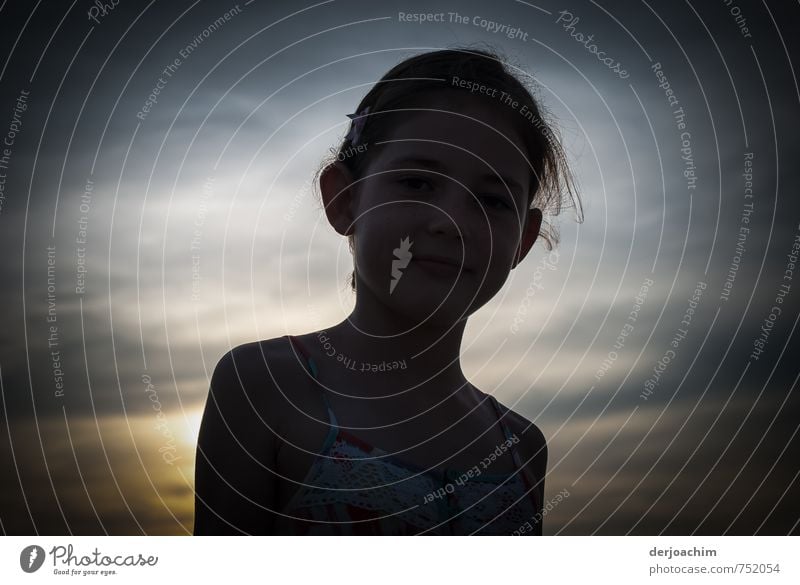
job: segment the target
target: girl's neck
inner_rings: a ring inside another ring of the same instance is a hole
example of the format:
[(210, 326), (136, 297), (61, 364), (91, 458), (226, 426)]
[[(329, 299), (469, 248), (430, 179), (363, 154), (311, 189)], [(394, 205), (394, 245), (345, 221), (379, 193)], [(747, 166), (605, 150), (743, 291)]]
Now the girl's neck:
[(401, 332), (409, 326), (402, 327), (392, 319), (357, 307), (346, 320), (317, 334), (317, 348), (323, 355), (320, 367), (335, 368), (342, 378), (358, 378), (362, 381), (370, 380), (370, 384), (364, 385), (371, 392), (385, 396), (419, 387), (426, 387), (425, 395), (430, 399), (440, 400), (468, 387), (468, 383), (461, 369), (460, 350), (466, 320), (457, 323), (448, 329), (429, 322), (410, 331)]

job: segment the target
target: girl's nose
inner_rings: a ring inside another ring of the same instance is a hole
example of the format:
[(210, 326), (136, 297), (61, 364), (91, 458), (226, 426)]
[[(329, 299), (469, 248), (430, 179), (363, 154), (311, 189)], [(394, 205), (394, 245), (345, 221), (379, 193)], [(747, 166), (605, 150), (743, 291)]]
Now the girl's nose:
[(443, 236), (449, 239), (469, 239), (472, 233), (473, 228), (471, 224), (475, 219), (471, 216), (474, 212), (470, 204), (472, 197), (469, 192), (459, 186), (455, 188), (446, 190), (440, 197), (431, 200), (428, 209), (428, 228), (431, 234)]

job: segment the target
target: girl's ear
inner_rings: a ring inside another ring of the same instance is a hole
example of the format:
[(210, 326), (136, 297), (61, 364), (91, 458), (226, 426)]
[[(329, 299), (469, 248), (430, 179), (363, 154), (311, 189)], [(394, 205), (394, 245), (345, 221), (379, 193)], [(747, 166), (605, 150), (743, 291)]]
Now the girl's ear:
[(526, 225), (524, 227), (524, 231), (512, 266), (512, 270), (524, 259), (532, 247), (538, 237), (540, 231), (542, 220), (542, 213), (540, 209), (535, 208), (530, 211)]
[(337, 161), (325, 168), (320, 177), (320, 188), (327, 218), (336, 231), (342, 235), (347, 236), (353, 232), (354, 222), (354, 215), (353, 210), (357, 208), (355, 196), (355, 187), (351, 173), (343, 164)]

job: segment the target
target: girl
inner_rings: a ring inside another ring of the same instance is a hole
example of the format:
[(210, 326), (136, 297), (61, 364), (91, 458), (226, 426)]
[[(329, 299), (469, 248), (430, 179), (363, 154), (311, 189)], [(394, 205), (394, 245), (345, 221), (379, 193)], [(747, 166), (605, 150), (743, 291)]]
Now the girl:
[(462, 372), (459, 353), (467, 318), (495, 295), (541, 234), (551, 250), (557, 234), (542, 229), (542, 208), (557, 214), (568, 195), (576, 199), (565, 157), (531, 94), (493, 52), (457, 49), (424, 53), (395, 65), (364, 97), (352, 117), (349, 133), (318, 177), (327, 220), (338, 233), (348, 237), (355, 267), (350, 283), (356, 295), (356, 306), (346, 320), (320, 331), (245, 344), (232, 349), (216, 364), (197, 448), (195, 534), (541, 534), (547, 452), (545, 438), (534, 424), (469, 383)]

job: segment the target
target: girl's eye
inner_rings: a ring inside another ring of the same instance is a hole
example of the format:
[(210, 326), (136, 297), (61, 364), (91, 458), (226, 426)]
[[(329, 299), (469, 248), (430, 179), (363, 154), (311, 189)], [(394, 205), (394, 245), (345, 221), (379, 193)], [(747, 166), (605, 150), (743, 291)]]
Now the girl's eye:
[[(402, 177), (396, 182), (406, 186), (413, 191), (421, 192), (422, 191), (432, 190), (434, 186), (430, 180), (416, 176)], [(506, 197), (494, 195), (478, 195), (478, 199), (483, 200), (483, 204), (494, 210), (500, 211), (505, 210), (511, 210), (513, 206), (510, 206)]]
[(511, 209), (511, 206), (507, 203), (507, 198), (498, 196), (487, 195), (481, 197), (482, 201), (489, 202), (491, 208), (498, 210)]
[(398, 180), (398, 183), (408, 186), (411, 190), (418, 191), (422, 190), (418, 187), (422, 186), (433, 187), (430, 181), (420, 177), (405, 177)]

